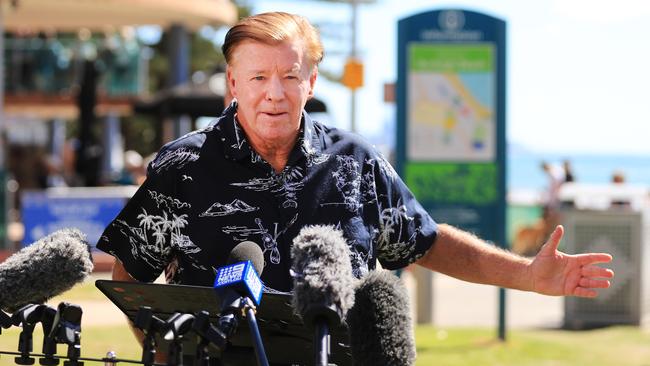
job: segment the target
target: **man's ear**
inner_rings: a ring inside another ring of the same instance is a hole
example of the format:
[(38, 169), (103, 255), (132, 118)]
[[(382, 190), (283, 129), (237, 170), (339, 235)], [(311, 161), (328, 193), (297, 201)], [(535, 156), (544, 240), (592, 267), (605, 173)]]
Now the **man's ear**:
[(309, 93), (308, 95), (309, 99), (313, 98), (315, 85), (318, 75), (318, 67), (314, 66), (309, 78), (310, 87), (309, 89)]
[(227, 65), (226, 72), (226, 78), (227, 88), (230, 92), (233, 97), (237, 97), (236, 90), (236, 81), (234, 78), (231, 67)]

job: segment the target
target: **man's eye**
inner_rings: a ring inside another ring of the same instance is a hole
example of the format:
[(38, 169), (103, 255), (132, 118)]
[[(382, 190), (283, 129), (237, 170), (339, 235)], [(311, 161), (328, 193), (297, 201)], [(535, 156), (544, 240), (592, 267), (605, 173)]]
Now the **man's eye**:
[(264, 80), (264, 76), (256, 76), (252, 79), (260, 81), (263, 80)]

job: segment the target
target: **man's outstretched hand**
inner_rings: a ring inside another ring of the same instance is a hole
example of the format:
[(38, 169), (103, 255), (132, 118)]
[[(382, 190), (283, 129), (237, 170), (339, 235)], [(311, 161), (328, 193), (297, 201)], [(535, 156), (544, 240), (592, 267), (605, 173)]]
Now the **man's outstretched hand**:
[(543, 294), (559, 296), (572, 296), (592, 298), (597, 296), (596, 288), (607, 288), (611, 285), (608, 279), (614, 277), (614, 272), (610, 269), (600, 267), (595, 264), (611, 262), (612, 258), (611, 254), (601, 253), (590, 253), (571, 255), (556, 250), (564, 233), (563, 227), (558, 225), (532, 262), (529, 268), (533, 291)]

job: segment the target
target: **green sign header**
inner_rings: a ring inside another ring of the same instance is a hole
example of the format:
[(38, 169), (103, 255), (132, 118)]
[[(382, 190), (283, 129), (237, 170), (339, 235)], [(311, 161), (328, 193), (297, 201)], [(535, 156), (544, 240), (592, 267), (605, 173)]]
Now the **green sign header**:
[(494, 72), (494, 46), (487, 44), (434, 44), (436, 45), (428, 44), (412, 43), (409, 48), (409, 69), (413, 72), (428, 72), (451, 73), (476, 72)]

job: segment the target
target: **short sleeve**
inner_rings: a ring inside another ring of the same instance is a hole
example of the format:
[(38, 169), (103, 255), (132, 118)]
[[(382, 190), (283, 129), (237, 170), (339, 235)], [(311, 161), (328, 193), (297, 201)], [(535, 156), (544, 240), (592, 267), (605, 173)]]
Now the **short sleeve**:
[(150, 282), (156, 279), (162, 272), (170, 261), (172, 256), (172, 235), (174, 235), (174, 220), (179, 215), (174, 213), (178, 208), (178, 200), (172, 199), (174, 188), (174, 171), (155, 171), (149, 169), (147, 179), (117, 216), (107, 227), (101, 236), (97, 244), (97, 248), (110, 254), (120, 260), (129, 274), (138, 281)]
[(416, 261), (424, 255), (433, 244), (437, 234), (437, 224), (420, 204), (393, 168), (381, 154), (377, 153), (374, 170), (377, 195), (379, 231), (374, 243), (377, 249), (377, 258), (384, 268), (392, 270), (402, 268)]

